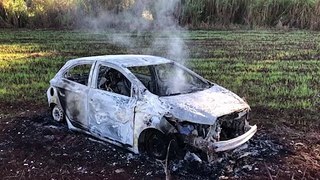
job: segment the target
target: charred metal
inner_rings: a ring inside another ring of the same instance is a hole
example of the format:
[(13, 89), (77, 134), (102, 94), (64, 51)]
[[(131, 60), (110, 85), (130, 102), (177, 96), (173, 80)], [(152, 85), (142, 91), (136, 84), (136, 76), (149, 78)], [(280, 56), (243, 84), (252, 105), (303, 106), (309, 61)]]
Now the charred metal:
[[(200, 149), (206, 152), (211, 153), (217, 152), (221, 151), (221, 142), (225, 142), (223, 144), (228, 146), (223, 148), (223, 150), (229, 150), (234, 148), (236, 142), (228, 141), (243, 135), (248, 132), (248, 136), (252, 136), (256, 132), (256, 128), (249, 125), (247, 121), (248, 117), (248, 111), (243, 111), (238, 113), (236, 112), (226, 115), (219, 117), (217, 121), (213, 125), (209, 125), (199, 124), (187, 122), (182, 122), (172, 117), (166, 118), (172, 123), (176, 130), (183, 139), (184, 143), (191, 145), (196, 148)], [(252, 129), (249, 133), (248, 131), (252, 128)]]
[(237, 95), (226, 89), (203, 78), (189, 69), (170, 60), (154, 56), (136, 55), (116, 55), (112, 56), (101, 56), (81, 58), (68, 61), (51, 81), (47, 94), (49, 106), (51, 107), (54, 120), (59, 121), (66, 121), (70, 129), (81, 131), (106, 141), (126, 148), (136, 153), (144, 151), (157, 158), (162, 158), (166, 153), (169, 137), (176, 137), (184, 143), (206, 152), (211, 153), (233, 149), (248, 141), (257, 131), (257, 127), (248, 125), (249, 105)]

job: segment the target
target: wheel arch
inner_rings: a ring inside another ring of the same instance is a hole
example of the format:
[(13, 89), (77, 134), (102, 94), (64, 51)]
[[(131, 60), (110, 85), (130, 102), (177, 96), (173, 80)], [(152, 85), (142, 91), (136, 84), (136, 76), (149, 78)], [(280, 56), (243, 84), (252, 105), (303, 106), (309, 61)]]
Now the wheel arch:
[(58, 91), (56, 87), (50, 86), (47, 91), (47, 97), (49, 108), (51, 108), (51, 109), (55, 106), (53, 105), (57, 105), (61, 107), (62, 108), (59, 97), (58, 96)]

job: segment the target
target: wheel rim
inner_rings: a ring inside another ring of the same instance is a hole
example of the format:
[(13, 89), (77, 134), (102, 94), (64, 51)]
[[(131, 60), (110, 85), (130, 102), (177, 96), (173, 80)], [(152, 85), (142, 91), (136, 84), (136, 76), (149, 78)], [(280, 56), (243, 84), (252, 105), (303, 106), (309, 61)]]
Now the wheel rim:
[(58, 122), (62, 121), (63, 117), (63, 111), (57, 106), (55, 106), (52, 111), (52, 115), (54, 120), (56, 121), (60, 121)]

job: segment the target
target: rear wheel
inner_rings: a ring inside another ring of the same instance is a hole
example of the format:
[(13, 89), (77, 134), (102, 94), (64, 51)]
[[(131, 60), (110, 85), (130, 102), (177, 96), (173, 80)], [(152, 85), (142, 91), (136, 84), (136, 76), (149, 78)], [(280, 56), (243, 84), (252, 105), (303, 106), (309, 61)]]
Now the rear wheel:
[(58, 122), (62, 122), (64, 119), (64, 113), (61, 107), (57, 105), (53, 105), (55, 106), (52, 108), (52, 114), (53, 120), (57, 121)]

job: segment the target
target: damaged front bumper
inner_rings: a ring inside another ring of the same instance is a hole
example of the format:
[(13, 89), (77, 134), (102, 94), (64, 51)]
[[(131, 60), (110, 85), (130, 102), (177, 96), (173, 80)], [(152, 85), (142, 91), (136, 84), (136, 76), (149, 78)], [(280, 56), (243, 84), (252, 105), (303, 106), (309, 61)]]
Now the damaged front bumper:
[(240, 146), (246, 142), (255, 134), (257, 130), (257, 126), (255, 125), (250, 127), (249, 131), (248, 131), (242, 135), (232, 139), (224, 141), (221, 141), (210, 144), (208, 148), (212, 151), (217, 152), (225, 151), (229, 150), (234, 149)]
[(203, 137), (189, 137), (187, 141), (188, 141), (188, 143), (195, 147), (196, 147), (210, 153), (217, 152), (225, 151), (234, 149), (240, 146), (245, 143), (255, 134), (257, 130), (257, 126), (255, 125), (253, 126), (249, 126), (250, 128), (248, 131), (243, 134), (239, 136), (228, 140), (222, 141), (212, 142), (202, 138)]

